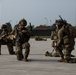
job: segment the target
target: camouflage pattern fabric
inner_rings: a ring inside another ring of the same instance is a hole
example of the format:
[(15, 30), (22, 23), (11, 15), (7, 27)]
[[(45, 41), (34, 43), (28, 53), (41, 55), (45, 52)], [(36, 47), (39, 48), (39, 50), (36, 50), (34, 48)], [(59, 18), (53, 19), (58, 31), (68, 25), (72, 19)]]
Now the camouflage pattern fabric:
[(61, 29), (60, 27), (60, 30), (58, 32), (58, 38), (57, 45), (58, 47), (61, 46), (63, 47), (63, 53), (60, 49), (59, 51), (62, 58), (63, 59), (64, 58), (66, 62), (69, 62), (71, 59), (71, 53), (74, 48), (75, 43), (74, 38), (69, 37), (68, 33), (65, 29), (63, 25)]
[[(1, 46), (2, 44), (6, 44), (9, 52), (9, 54), (13, 55), (11, 54), (15, 54), (13, 47), (12, 42), (9, 38), (7, 38), (9, 34), (8, 35), (8, 31), (2, 31), (2, 33), (0, 35), (1, 35), (0, 40), (0, 55), (1, 53)], [(2, 36), (3, 36), (3, 37), (2, 38)]]
[[(14, 31), (16, 36), (16, 49), (17, 60), (21, 60), (28, 61), (28, 58), (27, 60), (30, 50), (30, 46), (29, 41), (31, 34), (31, 33), (28, 29), (24, 28), (22, 29), (18, 29), (18, 33), (17, 34), (15, 29)], [(20, 41), (17, 41), (19, 39), (17, 37), (19, 36)], [(23, 55), (23, 48), (25, 50)]]
[[(58, 29), (54, 30), (51, 32), (51, 40), (57, 41), (58, 39), (57, 32), (58, 34)], [(59, 52), (58, 47), (53, 46), (53, 41), (52, 43), (52, 47), (53, 47), (55, 51), (50, 53), (53, 55), (51, 56), (58, 57), (60, 56)]]

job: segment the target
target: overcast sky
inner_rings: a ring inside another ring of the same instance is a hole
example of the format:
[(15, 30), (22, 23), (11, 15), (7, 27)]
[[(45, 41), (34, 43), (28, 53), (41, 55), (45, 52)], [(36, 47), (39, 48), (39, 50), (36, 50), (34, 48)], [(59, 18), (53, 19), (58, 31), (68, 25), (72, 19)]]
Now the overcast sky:
[(75, 25), (76, 23), (76, 0), (0, 0), (0, 25), (4, 23), (9, 22), (11, 20), (12, 20), (11, 23), (13, 26), (17, 23), (18, 23), (20, 19), (25, 18), (27, 21), (29, 25), (29, 21), (30, 22), (34, 25), (36, 26), (42, 24), (47, 24), (49, 25), (54, 23), (56, 19), (59, 19), (59, 15), (61, 15), (63, 19), (67, 20), (67, 22), (72, 23), (70, 24)]

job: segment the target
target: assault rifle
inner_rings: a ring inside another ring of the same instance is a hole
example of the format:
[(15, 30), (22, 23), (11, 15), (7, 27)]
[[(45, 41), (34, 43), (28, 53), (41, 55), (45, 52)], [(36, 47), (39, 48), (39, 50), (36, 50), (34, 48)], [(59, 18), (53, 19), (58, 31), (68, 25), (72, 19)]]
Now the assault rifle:
[(59, 17), (62, 21), (64, 21), (61, 16), (60, 14)]
[(0, 35), (0, 39), (4, 38), (5, 36), (6, 38), (6, 34), (2, 35)]
[(20, 46), (21, 42), (21, 38), (19, 34), (17, 27), (16, 30), (16, 42), (20, 43), (19, 44)]
[(62, 23), (65, 24), (67, 24), (67, 21), (66, 20), (62, 20), (64, 19), (60, 16), (62, 15), (59, 15), (59, 19), (60, 18)]

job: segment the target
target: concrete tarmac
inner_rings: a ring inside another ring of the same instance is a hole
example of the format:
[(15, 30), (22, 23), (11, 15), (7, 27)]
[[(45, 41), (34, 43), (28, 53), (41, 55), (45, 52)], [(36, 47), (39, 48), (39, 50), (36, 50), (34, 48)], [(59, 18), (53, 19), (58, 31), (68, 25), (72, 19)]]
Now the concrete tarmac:
[[(35, 41), (34, 39), (30, 39), (30, 41), (29, 41), (31, 46), (30, 53), (29, 58), (28, 56), (29, 61), (27, 62), (22, 61), (18, 61), (16, 58), (16, 55), (9, 55), (8, 50), (6, 45), (2, 45), (2, 46), (1, 50), (2, 48), (1, 54), (3, 55), (0, 55), (0, 75), (76, 75), (76, 63), (62, 63), (57, 61), (61, 58), (59, 57), (47, 57), (45, 56), (45, 52), (47, 51), (51, 52), (53, 49), (51, 45), (52, 41), (49, 39), (46, 40), (48, 41)], [(75, 50), (71, 53), (76, 56), (76, 46), (75, 44)], [(24, 53), (24, 50), (23, 51)]]

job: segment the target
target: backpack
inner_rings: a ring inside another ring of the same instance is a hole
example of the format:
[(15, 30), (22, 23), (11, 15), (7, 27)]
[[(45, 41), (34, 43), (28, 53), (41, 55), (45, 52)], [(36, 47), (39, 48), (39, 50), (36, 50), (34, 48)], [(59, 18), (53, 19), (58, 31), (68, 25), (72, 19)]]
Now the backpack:
[(76, 30), (71, 24), (67, 24), (66, 26), (65, 24), (65, 29), (68, 31), (69, 35), (69, 37), (76, 38)]

